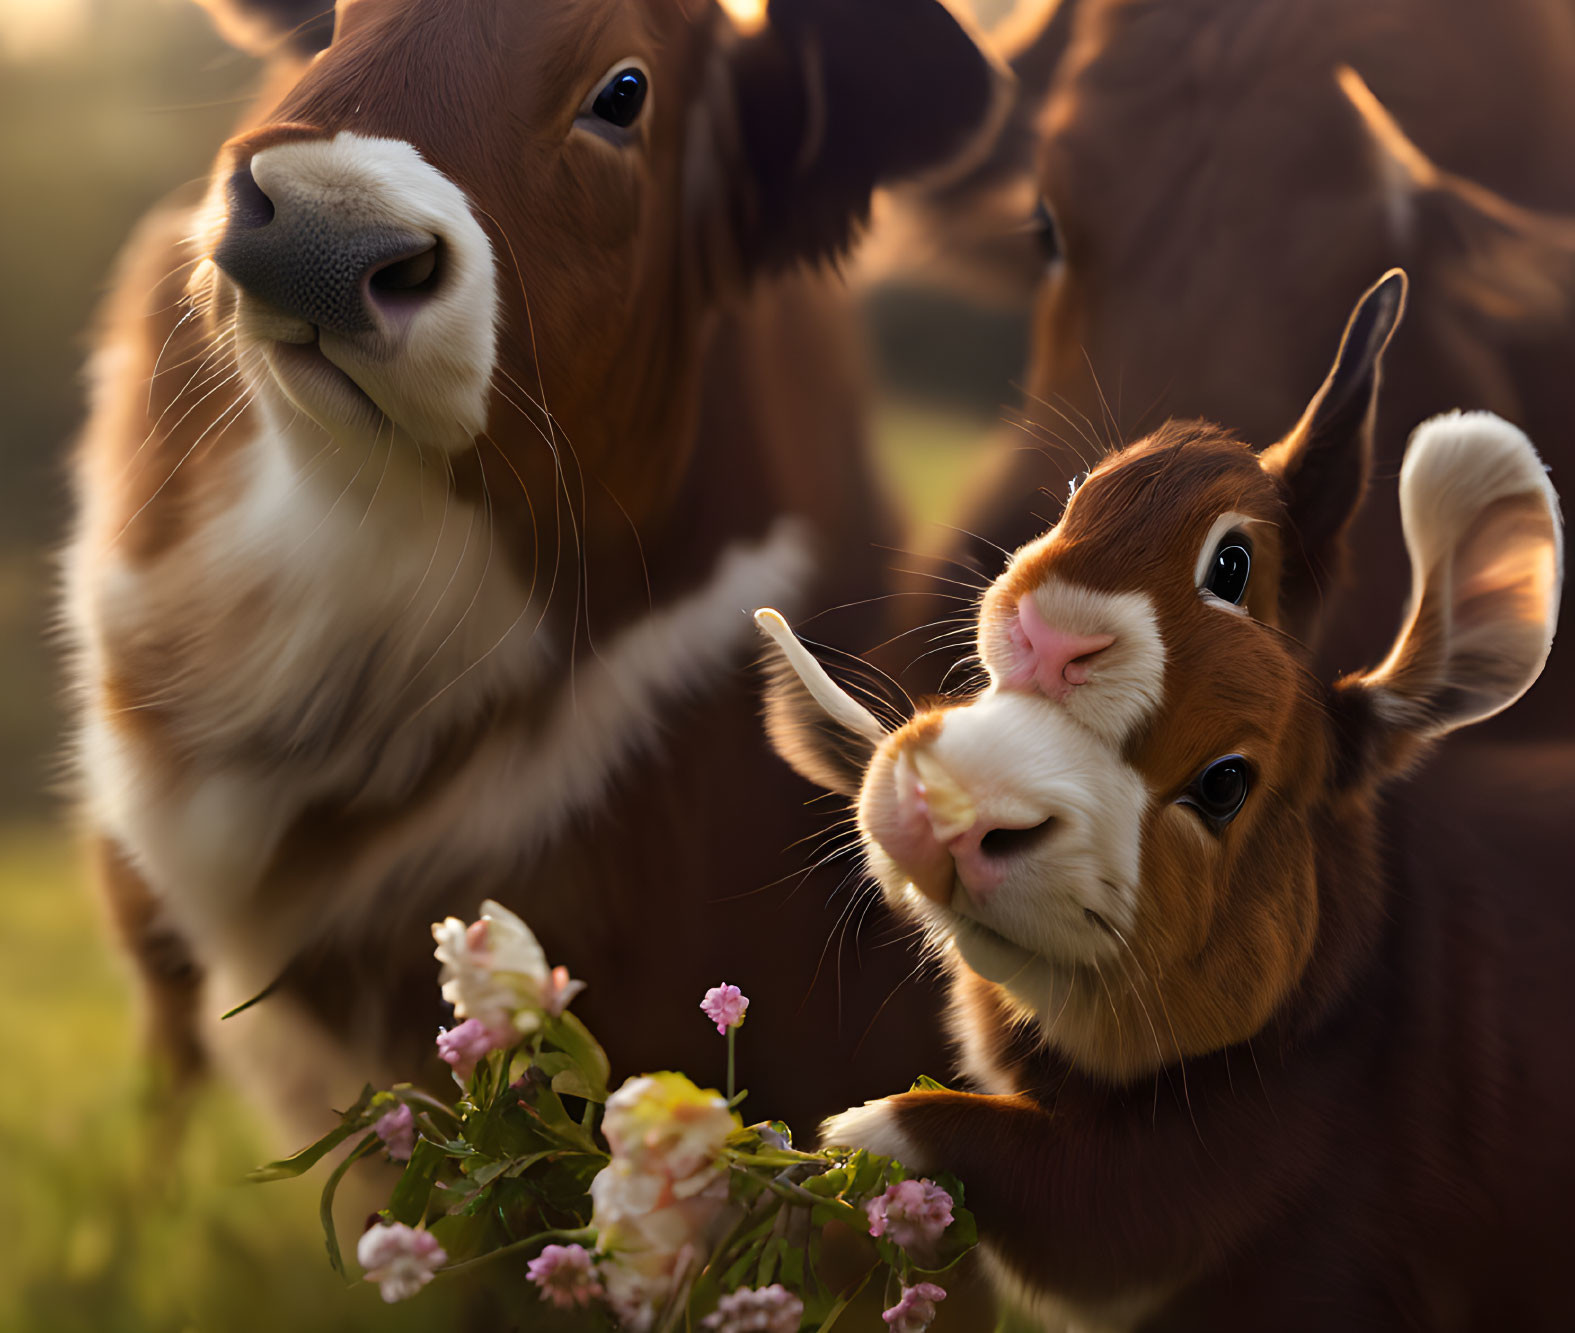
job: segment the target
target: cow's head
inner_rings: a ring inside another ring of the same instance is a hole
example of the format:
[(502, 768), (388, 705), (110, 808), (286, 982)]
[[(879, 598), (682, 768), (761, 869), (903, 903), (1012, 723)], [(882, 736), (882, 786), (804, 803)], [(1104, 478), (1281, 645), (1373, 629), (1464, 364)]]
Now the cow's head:
[[(989, 127), (1002, 77), (938, 0), (776, 0), (746, 29), (710, 0), (340, 0), (330, 43), (300, 66), (299, 78), (260, 124), (229, 143), (215, 173), (206, 238), (212, 260), (196, 278), (269, 417), (314, 423), (340, 444), (394, 439), (447, 458), (464, 484), (464, 459), (493, 444), (530, 493), (551, 497), (557, 460), (567, 446), (590, 477), (618, 478), (620, 501), (637, 517), (672, 489), (682, 468), (707, 315), (765, 273), (836, 255), (848, 242), (878, 181), (931, 168)], [(305, 12), (284, 2), (276, 12), (300, 36)], [(231, 7), (259, 24), (270, 12), (260, 0)]]
[(976, 645), (989, 685), (971, 698), (932, 703), (891, 732), (833, 682), (770, 611), (759, 617), (783, 651), (768, 718), (778, 750), (806, 776), (855, 797), (864, 853), (890, 904), (923, 926), (984, 1004), (960, 1011), (965, 1038), (999, 1047), (1015, 1025), (1031, 1029), (1089, 1073), (1121, 1080), (1246, 1040), (1281, 1018), (1292, 1033), (1322, 1014), (1373, 937), (1385, 905), (1374, 838), (1377, 786), (1414, 761), (1419, 745), (1506, 709), (1538, 678), (1551, 644), (1563, 579), (1562, 517), (1543, 465), (1523, 434), (1489, 414), (1447, 414), (1415, 432), (1400, 475), (1402, 524), (1413, 576), (1411, 614), (1381, 663), (1338, 679), (1319, 675), (1293, 629), (1299, 568), (1309, 553), (1336, 543), (1358, 504), (1368, 442), (1344, 388), (1399, 318), (1404, 279), (1394, 272), (1371, 290), (1352, 317), (1341, 358), (1293, 437), (1260, 453), (1206, 423), (1173, 423), (1097, 465), (1052, 529), (1016, 552), (979, 603)]
[[(1382, 49), (1370, 7), (1343, 3), (1308, 9), (1225, 0), (1023, 0), (993, 40), (1017, 76), (1019, 97), (992, 152), (945, 188), (902, 191), (903, 238), (925, 233), (970, 289), (1034, 304), (1031, 361), (1026, 383), (1033, 419), (1082, 450), (1135, 435), (1173, 414), (1205, 416), (1257, 440), (1283, 432), (1312, 385), (1351, 301), (1383, 268), (1400, 264), (1414, 277), (1413, 314), (1405, 337), (1434, 385), (1450, 383), (1454, 400), (1513, 414), (1519, 405), (1504, 372), (1515, 347), (1575, 315), (1575, 226), (1528, 212), (1431, 162), (1405, 131), (1436, 141), (1459, 133), (1458, 92), (1444, 69), (1419, 84), (1406, 73), (1468, 43), (1456, 6), (1436, 17), (1441, 31), (1388, 42), (1396, 57), (1386, 69), (1354, 71), (1346, 65), (1362, 49)], [(1383, 86), (1412, 89), (1407, 111), (1421, 122), (1403, 128), (1361, 80), (1365, 71)], [(1485, 70), (1472, 95), (1501, 106), (1515, 78), (1506, 65)]]

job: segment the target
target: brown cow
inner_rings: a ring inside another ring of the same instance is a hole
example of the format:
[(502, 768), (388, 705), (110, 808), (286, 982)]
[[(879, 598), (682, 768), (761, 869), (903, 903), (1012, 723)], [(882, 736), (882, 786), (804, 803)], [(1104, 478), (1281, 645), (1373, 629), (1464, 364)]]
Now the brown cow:
[[(1395, 522), (1395, 479), (1406, 434), (1422, 418), (1453, 408), (1493, 410), (1536, 438), (1556, 476), (1575, 468), (1570, 377), (1575, 352), (1575, 227), (1525, 210), (1575, 215), (1575, 8), (1565, 0), (1395, 0), (1062, 0), (1024, 7), (1006, 41), (1027, 93), (996, 156), (967, 181), (925, 195), (928, 219), (967, 261), (991, 258), (990, 285), (1038, 289), (1024, 413), (1046, 453), (1027, 451), (995, 507), (969, 524), (1008, 548), (1028, 539), (1055, 510), (1032, 498), (1043, 485), (1056, 497), (1106, 449), (1175, 416), (1208, 419), (1257, 442), (1279, 438), (1312, 392), (1350, 304), (1379, 271), (1398, 263), (1412, 275), (1411, 311), (1388, 356), (1376, 438), (1374, 495), (1353, 538), (1352, 614), (1333, 621), (1321, 657), (1338, 670), (1368, 662), (1398, 624), (1408, 576)], [(1567, 730), (1566, 692), (1575, 687), (1575, 657), (1555, 652), (1545, 689), (1492, 726), (1498, 733)], [(1029, 276), (1025, 229), (1037, 193), (1045, 277)]]
[(1377, 359), (1402, 306), (1399, 273), (1375, 286), (1353, 317), (1339, 362), (1292, 437), (1262, 453), (1204, 423), (1173, 423), (1094, 468), (1055, 527), (1019, 552), (983, 599), (977, 636), (990, 684), (974, 698), (925, 710), (890, 735), (808, 663), (808, 690), (784, 689), (775, 706), (803, 722), (788, 756), (857, 798), (868, 862), (891, 902), (917, 920), (954, 975), (953, 1024), (974, 1091), (902, 1093), (833, 1118), (824, 1137), (962, 1176), (998, 1286), (1055, 1328), (1183, 1333), (1570, 1328), (1571, 1229), (1575, 903), (1569, 893), (1571, 746), (1445, 749), (1415, 777), (1397, 784), (1437, 738), (1508, 708), (1538, 676), (1551, 644), (1564, 570), (1559, 505), (1536, 453), (1519, 430), (1485, 413), (1449, 414), (1422, 425), (1408, 448), (1398, 489), (1414, 585), (1412, 613), (1382, 663), (1331, 682), (1290, 629), (1302, 561), (1334, 553), (1358, 496)]
[[(494, 897), (517, 909), (590, 991), (577, 1008), (609, 1042), (617, 1070), (715, 1067), (720, 1050), (695, 1006), (706, 987), (730, 979), (754, 994), (742, 1074), (769, 1113), (801, 1118), (906, 1077), (927, 1039), (929, 998), (909, 986), (857, 1064), (849, 1055), (906, 969), (890, 950), (854, 978), (813, 978), (836, 921), (835, 878), (791, 889), (789, 845), (816, 825), (758, 736), (748, 607), (775, 597), (807, 609), (870, 598), (881, 586), (883, 516), (863, 454), (860, 357), (840, 293), (818, 265), (843, 251), (879, 181), (931, 169), (988, 132), (1005, 79), (936, 0), (777, 0), (749, 32), (705, 0), (343, 0), (326, 47), (314, 4), (229, 10), (234, 29), (288, 31), (270, 94), (219, 156), (206, 193), (154, 213), (128, 251), (98, 337), (91, 418), (76, 463), (80, 513), (67, 558), (83, 799), (112, 905), (153, 989), (152, 1032), (181, 1076), (195, 1071), (207, 1045), (274, 1103), (313, 1123), (352, 1085), (431, 1071), (439, 1008), (426, 921)], [(217, 1028), (218, 1013), (272, 986), (265, 1001)]]

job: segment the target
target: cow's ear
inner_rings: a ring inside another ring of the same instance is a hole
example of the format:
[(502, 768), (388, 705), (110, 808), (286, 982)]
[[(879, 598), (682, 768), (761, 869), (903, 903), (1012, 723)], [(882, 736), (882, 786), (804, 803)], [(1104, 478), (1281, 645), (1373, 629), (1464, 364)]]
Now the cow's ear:
[(1515, 702), (1538, 678), (1550, 650), (1559, 608), (1563, 574), (1562, 522), (1557, 498), (1535, 449), (1517, 428), (1488, 413), (1453, 413), (1425, 422), (1412, 437), (1400, 473), (1401, 515), (1413, 579), (1409, 616), (1389, 655), (1379, 666), (1339, 681), (1334, 692), (1351, 721), (1345, 729), (1360, 743), (1355, 771), (1382, 774), (1405, 764), (1418, 745), (1495, 714)]
[(1373, 185), (1403, 261), (1418, 275), (1418, 295), (1423, 296), (1422, 274), (1426, 274), (1427, 323), (1452, 329), (1458, 339), (1517, 339), (1549, 328), (1563, 328), (1575, 309), (1575, 219), (1539, 213), (1519, 206), (1480, 185), (1439, 167), (1415, 144), (1356, 72), (1346, 65), (1337, 71), (1338, 84), (1360, 121), (1371, 152)]
[(733, 43), (726, 53), (738, 158), (730, 188), (736, 247), (746, 273), (832, 257), (845, 250), (868, 213), (876, 187), (940, 170), (989, 144), (1010, 105), (1010, 74), (982, 48), (968, 27), (939, 0), (771, 0), (762, 26)]
[(768, 736), (780, 756), (802, 777), (828, 790), (846, 795), (856, 794), (884, 729), (873, 715), (838, 686), (775, 610), (761, 609), (754, 618), (771, 643), (765, 662), (767, 677), (764, 716)]
[(1260, 455), (1263, 467), (1280, 480), (1294, 536), (1287, 543), (1282, 596), (1287, 623), (1300, 637), (1308, 638), (1311, 631), (1304, 623), (1343, 573), (1344, 536), (1364, 497), (1371, 469), (1373, 421), (1383, 353), (1404, 311), (1408, 283), (1403, 270), (1390, 270), (1360, 298), (1350, 317), (1332, 368), (1290, 434)]
[(1052, 201), (1042, 195), (1038, 166), (1041, 120), (1075, 33), (1080, 0), (1023, 0), (986, 36), (984, 44), (1004, 61), (1014, 77), (1012, 101), (994, 137), (958, 170), (940, 179), (899, 186), (878, 196), (870, 243), (859, 252), (859, 272), (866, 281), (900, 278), (954, 291), (971, 301), (1008, 309), (1026, 309), (1037, 295), (1047, 267), (1062, 257), (1062, 246)]
[(209, 13), (222, 35), (236, 47), (263, 58), (311, 56), (328, 45), (334, 32), (335, 12), (334, 0), (198, 0), (199, 4)]

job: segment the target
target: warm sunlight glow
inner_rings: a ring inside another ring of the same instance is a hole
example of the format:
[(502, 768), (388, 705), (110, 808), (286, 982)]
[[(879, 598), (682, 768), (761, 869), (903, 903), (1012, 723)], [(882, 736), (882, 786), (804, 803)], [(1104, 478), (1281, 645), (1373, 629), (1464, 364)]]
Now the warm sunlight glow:
[(32, 57), (61, 47), (80, 32), (88, 15), (88, 0), (0, 0), (0, 54), (13, 59)]
[(765, 25), (767, 0), (720, 0), (721, 5), (739, 30), (746, 33), (756, 32)]

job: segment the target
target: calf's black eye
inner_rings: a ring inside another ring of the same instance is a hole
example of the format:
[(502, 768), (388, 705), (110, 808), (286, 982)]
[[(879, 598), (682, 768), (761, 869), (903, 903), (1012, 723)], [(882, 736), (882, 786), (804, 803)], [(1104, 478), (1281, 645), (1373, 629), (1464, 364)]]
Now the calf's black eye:
[(1221, 540), (1207, 567), (1204, 586), (1209, 592), (1231, 605), (1239, 605), (1245, 594), (1251, 571), (1251, 545), (1249, 540), (1240, 533), (1231, 533)]
[(618, 128), (628, 128), (638, 117), (647, 98), (648, 80), (644, 71), (636, 67), (626, 66), (613, 74), (595, 97), (591, 109), (593, 114)]
[(1191, 806), (1217, 831), (1227, 825), (1241, 809), (1252, 785), (1252, 767), (1242, 755), (1230, 755), (1214, 761), (1203, 770), (1179, 801)]

